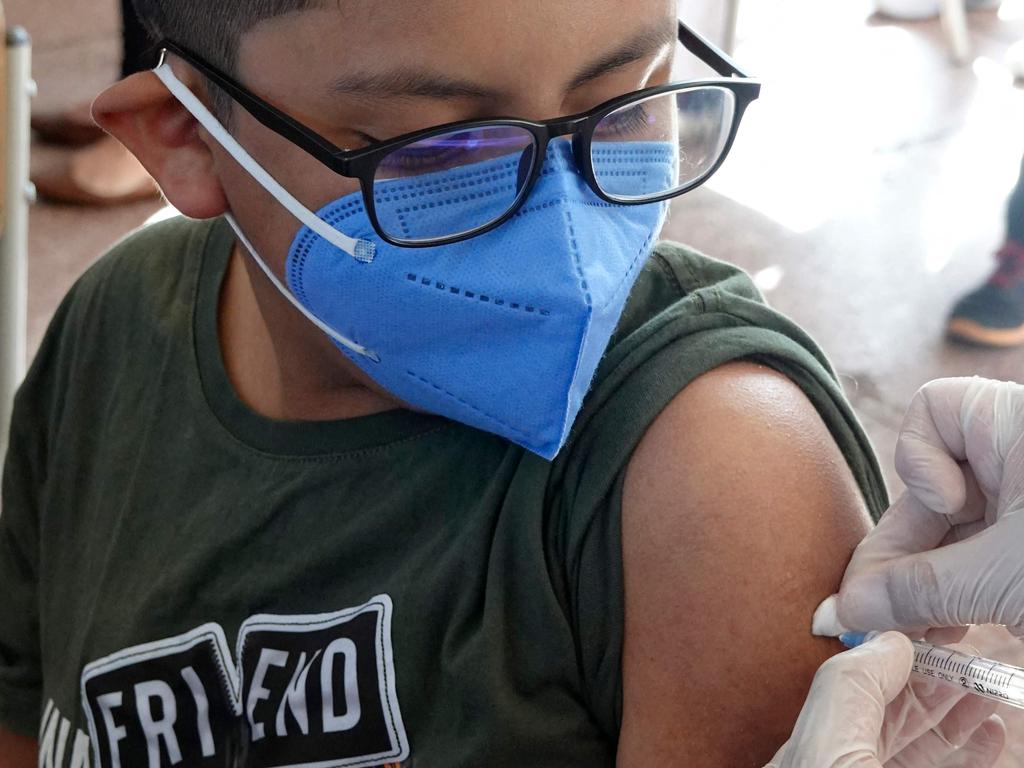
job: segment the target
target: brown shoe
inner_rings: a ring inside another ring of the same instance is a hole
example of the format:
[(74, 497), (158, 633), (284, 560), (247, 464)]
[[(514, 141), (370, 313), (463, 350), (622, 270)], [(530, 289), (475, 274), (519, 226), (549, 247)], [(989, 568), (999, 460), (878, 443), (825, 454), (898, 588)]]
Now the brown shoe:
[(60, 203), (104, 207), (108, 207), (159, 198), (160, 189), (138, 160), (113, 138), (106, 136), (91, 146), (69, 153), (64, 161), (55, 169), (34, 175), (32, 179), (41, 198)]
[(33, 116), (31, 122), (32, 128), (41, 140), (48, 143), (71, 146), (83, 146), (95, 143), (106, 134), (91, 118), (91, 104), (82, 104), (57, 114)]

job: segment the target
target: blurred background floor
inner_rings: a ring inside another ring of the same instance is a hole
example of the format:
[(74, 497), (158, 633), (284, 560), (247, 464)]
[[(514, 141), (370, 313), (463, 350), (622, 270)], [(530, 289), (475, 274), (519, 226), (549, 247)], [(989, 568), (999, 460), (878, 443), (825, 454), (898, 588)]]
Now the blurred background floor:
[[(1024, 350), (988, 351), (947, 345), (942, 336), (945, 316), (959, 294), (976, 286), (989, 272), (1002, 237), (1004, 204), (1024, 152), (1024, 89), (1015, 88), (1001, 60), (1008, 45), (1024, 36), (1024, 0), (1006, 0), (1000, 9), (970, 13), (973, 63), (954, 68), (938, 20), (900, 24), (872, 16), (864, 2), (823, 3), (818, 0), (758, 0), (743, 3), (736, 58), (765, 81), (762, 99), (752, 107), (729, 162), (708, 186), (676, 202), (666, 235), (750, 270), (773, 305), (798, 321), (829, 353), (882, 458), (892, 488), (898, 487), (891, 468), (894, 439), (906, 404), (919, 385), (937, 376), (970, 375), (1024, 379)], [(35, 42), (34, 71), (39, 85), (38, 112), (52, 111), (91, 97), (114, 77), (119, 67), (119, 18), (115, 0), (4, 0), (9, 22), (27, 26)], [(41, 204), (31, 211), (29, 346), (34, 351), (54, 309), (76, 277), (112, 243), (159, 211), (160, 203), (144, 203), (103, 211)], [(36, 167), (59, 161), (62, 150), (35, 145), (32, 158)]]

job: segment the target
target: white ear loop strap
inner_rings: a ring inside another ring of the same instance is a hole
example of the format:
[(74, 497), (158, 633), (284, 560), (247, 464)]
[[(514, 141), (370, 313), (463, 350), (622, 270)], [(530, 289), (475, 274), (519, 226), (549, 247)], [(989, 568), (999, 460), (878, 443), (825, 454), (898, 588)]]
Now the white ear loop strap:
[(365, 263), (372, 262), (375, 256), (376, 246), (370, 241), (351, 238), (330, 226), (302, 204), (279, 183), (243, 148), (206, 107), (176, 76), (168, 62), (165, 61), (153, 70), (166, 87), (243, 168), (299, 221), (318, 235), (357, 260)]
[(224, 217), (232, 227), (240, 241), (250, 254), (257, 264), (276, 288), (311, 322), (323, 332), (347, 349), (374, 362), (380, 362), (379, 356), (375, 353), (341, 335), (317, 317), (299, 302), (292, 293), (278, 278), (260, 256), (235, 219), (230, 213)]

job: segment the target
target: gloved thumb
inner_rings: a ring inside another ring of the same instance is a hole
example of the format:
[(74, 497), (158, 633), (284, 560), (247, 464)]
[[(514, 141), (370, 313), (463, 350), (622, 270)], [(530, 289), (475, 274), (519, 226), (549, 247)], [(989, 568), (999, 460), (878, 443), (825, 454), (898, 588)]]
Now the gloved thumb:
[(1024, 494), (1024, 480), (1019, 476), (1024, 449), (1024, 387), (1017, 383), (989, 380), (975, 377), (937, 380), (927, 384), (916, 394), (907, 411), (896, 448), (895, 463), (897, 471), (912, 494), (931, 510), (948, 515), (958, 513), (967, 501), (966, 475), (960, 463), (965, 461), (981, 489), (991, 499), (999, 498), (999, 516), (1012, 511)]
[(971, 378), (934, 380), (922, 387), (914, 396), (904, 418), (895, 452), (895, 465), (897, 472), (908, 488), (928, 509), (944, 514), (953, 514), (964, 505), (966, 492), (964, 476), (958, 462), (966, 460), (967, 456), (964, 427), (961, 421), (965, 396), (976, 382)]
[(817, 672), (804, 708), (797, 722), (791, 739), (766, 768), (882, 768), (882, 758), (878, 753), (886, 708), (901, 692), (907, 684), (913, 663), (913, 646), (907, 637), (898, 633), (887, 633), (858, 648), (836, 656), (825, 663)]
[(987, 529), (964, 541), (921, 553), (899, 557), (860, 572), (848, 574), (838, 598), (838, 618), (844, 627), (857, 630), (876, 629), (913, 631), (925, 628), (958, 627), (987, 623), (1000, 624), (1019, 629), (1024, 623), (1024, 562), (1017, 542), (1024, 540), (1024, 516), (1012, 516), (995, 527)]

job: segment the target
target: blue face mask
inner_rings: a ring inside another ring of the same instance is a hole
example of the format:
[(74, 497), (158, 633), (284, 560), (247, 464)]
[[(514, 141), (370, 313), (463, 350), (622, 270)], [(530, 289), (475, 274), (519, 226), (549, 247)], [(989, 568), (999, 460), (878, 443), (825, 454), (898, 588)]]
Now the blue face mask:
[[(669, 203), (627, 206), (609, 204), (596, 196), (577, 171), (568, 139), (551, 142), (539, 180), (519, 213), (495, 230), (463, 242), (432, 248), (402, 248), (385, 243), (376, 233), (365, 211), (362, 195), (355, 192), (328, 205), (315, 215), (304, 207), (244, 150), (166, 65), (154, 71), (174, 95), (251, 176), (303, 223), (286, 258), (286, 286), (270, 269), (231, 216), (227, 217), (243, 244), (276, 287), (372, 379), (404, 403), (503, 437), (549, 460), (563, 447), (638, 274), (665, 220)], [(518, 185), (519, 163), (501, 157), (461, 169), (388, 182), (388, 193), (417, 200), (404, 214), (411, 230), (464, 231), (489, 218), (489, 199), (507, 201), (509, 184)], [(594, 165), (606, 179), (616, 173), (649, 178), (642, 188), (672, 188), (677, 171), (677, 146), (666, 143), (603, 143), (595, 153)], [(472, 180), (473, 195), (451, 196), (451, 183)]]
[[(663, 223), (667, 205), (615, 206), (600, 200), (576, 171), (568, 140), (550, 144), (543, 171), (526, 204), (512, 220), (482, 236), (437, 248), (413, 249), (389, 246), (376, 235), (357, 192), (319, 210), (318, 218), (352, 237), (375, 243), (376, 257), (361, 264), (304, 226), (293, 243), (286, 264), (287, 286), (305, 308), (352, 344), (338, 346), (383, 388), (409, 404), (503, 437), (551, 460), (565, 441), (638, 274)], [(457, 171), (480, 180), (471, 200), (444, 192), (439, 173), (390, 183), (389, 193), (414, 197), (420, 205), (408, 213), (411, 230), (426, 228), (415, 217), (447, 220), (446, 229), (459, 232), (458, 223), (487, 219), (480, 209), (496, 196), (486, 192), (515, 183), (518, 167), (506, 159), (494, 159)], [(610, 146), (595, 163), (621, 164), (623, 172), (672, 175), (674, 145), (644, 145), (648, 152), (615, 153)]]

